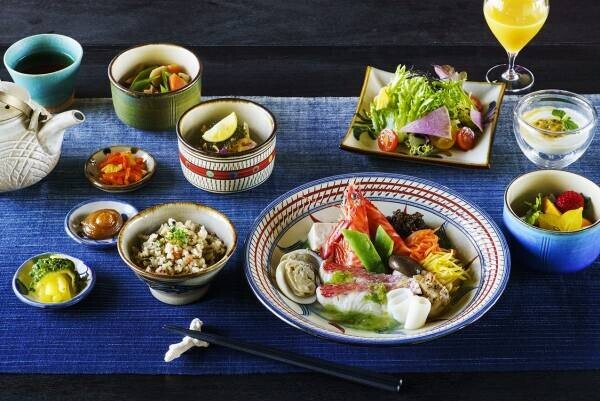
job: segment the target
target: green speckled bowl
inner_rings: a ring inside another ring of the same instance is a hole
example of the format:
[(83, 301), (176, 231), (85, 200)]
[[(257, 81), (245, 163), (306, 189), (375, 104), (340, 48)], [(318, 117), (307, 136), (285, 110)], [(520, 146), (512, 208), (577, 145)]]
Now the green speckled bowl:
[[(119, 119), (124, 123), (135, 128), (154, 131), (169, 130), (174, 128), (180, 116), (186, 111), (200, 102), (201, 87), (202, 64), (194, 53), (180, 46), (169, 44), (147, 44), (133, 47), (124, 51), (116, 56), (109, 65), (108, 72), (114, 109)], [(131, 91), (119, 83), (135, 72), (140, 65), (146, 66), (152, 64), (162, 65), (171, 64), (180, 64), (192, 79), (190, 83), (181, 89), (167, 93), (149, 94)]]

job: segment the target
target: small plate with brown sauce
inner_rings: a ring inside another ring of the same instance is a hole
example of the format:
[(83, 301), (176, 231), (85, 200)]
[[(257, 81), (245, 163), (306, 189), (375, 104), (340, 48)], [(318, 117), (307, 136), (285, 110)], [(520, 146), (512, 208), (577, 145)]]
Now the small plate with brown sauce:
[(138, 213), (138, 210), (130, 204), (120, 201), (115, 200), (93, 199), (81, 203), (72, 208), (66, 216), (64, 226), (66, 233), (76, 242), (87, 246), (96, 247), (111, 247), (116, 246), (118, 234), (126, 221)]

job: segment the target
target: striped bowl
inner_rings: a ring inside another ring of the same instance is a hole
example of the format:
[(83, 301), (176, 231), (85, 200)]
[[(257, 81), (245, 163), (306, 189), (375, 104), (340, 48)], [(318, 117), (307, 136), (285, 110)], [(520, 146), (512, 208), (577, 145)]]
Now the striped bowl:
[[(500, 297), (509, 279), (510, 263), (510, 253), (502, 232), (485, 212), (452, 190), (430, 181), (408, 176), (380, 173), (357, 173), (326, 178), (303, 185), (277, 198), (257, 217), (247, 240), (245, 274), (252, 290), (265, 307), (288, 324), (315, 335), (342, 342), (381, 345), (395, 345), (420, 342), (440, 337), (458, 330), (474, 322), (485, 314)], [(418, 330), (393, 329), (385, 332), (376, 332), (354, 329), (328, 320), (317, 303), (310, 305), (300, 305), (285, 297), (278, 289), (273, 279), (273, 272), (283, 254), (303, 245), (313, 221), (334, 222), (339, 218), (339, 206), (343, 199), (345, 188), (352, 179), (386, 216), (398, 209), (406, 209), (409, 213), (420, 212), (428, 226), (443, 229), (454, 247), (471, 268), (472, 276), (454, 296), (451, 305), (443, 315)]]
[[(275, 160), (276, 132), (276, 122), (272, 113), (263, 106), (249, 100), (233, 98), (221, 98), (204, 102), (190, 109), (182, 116), (177, 125), (178, 142), (180, 163), (185, 177), (192, 185), (207, 191), (217, 193), (230, 193), (244, 191), (255, 187), (266, 181), (272, 173)], [(200, 135), (200, 129), (203, 124), (218, 121), (232, 112), (236, 112), (239, 120), (247, 122), (254, 138), (259, 143), (256, 148), (246, 151), (228, 155), (219, 155), (200, 150), (192, 145), (192, 140), (195, 136)]]

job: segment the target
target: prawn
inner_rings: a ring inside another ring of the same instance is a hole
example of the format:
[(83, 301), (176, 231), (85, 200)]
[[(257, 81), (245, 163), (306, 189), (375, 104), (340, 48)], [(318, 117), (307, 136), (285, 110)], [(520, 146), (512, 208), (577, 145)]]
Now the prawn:
[(324, 259), (333, 258), (336, 263), (349, 266), (362, 267), (360, 260), (350, 248), (347, 242), (342, 235), (342, 229), (349, 229), (369, 234), (369, 224), (367, 218), (367, 213), (366, 200), (362, 194), (354, 184), (350, 182), (345, 191), (344, 200), (341, 206), (342, 215), (339, 223), (321, 249), (321, 254)]

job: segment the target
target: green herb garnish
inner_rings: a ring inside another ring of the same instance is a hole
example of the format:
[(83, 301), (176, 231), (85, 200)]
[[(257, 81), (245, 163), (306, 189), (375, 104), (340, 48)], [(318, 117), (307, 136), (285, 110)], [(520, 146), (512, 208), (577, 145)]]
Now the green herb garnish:
[(340, 284), (351, 283), (353, 280), (353, 276), (350, 272), (346, 271), (340, 271), (338, 270), (333, 273), (329, 281), (328, 280), (328, 284)]
[(568, 116), (564, 110), (557, 109), (553, 109), (551, 113), (554, 116), (559, 118), (562, 123), (565, 130), (574, 130), (579, 128), (579, 126), (574, 122), (570, 116)]
[(542, 195), (540, 192), (536, 197), (534, 203), (528, 202), (524, 202), (525, 205), (529, 207), (523, 219), (525, 222), (531, 225), (536, 225), (539, 217), (542, 212), (541, 208), (542, 206)]
[(365, 301), (370, 301), (374, 302), (378, 304), (382, 304), (386, 303), (387, 299), (387, 293), (385, 285), (382, 283), (378, 283), (376, 284), (372, 284), (369, 289), (369, 293), (364, 297)]
[(187, 244), (188, 237), (186, 232), (184, 229), (177, 227), (172, 227), (165, 237), (171, 244), (176, 245), (183, 246)]
[(332, 306), (326, 306), (320, 312), (327, 320), (341, 324), (347, 327), (354, 328), (362, 330), (380, 332), (387, 332), (398, 327), (399, 323), (386, 314), (382, 315), (376, 315), (358, 312), (342, 312)]

